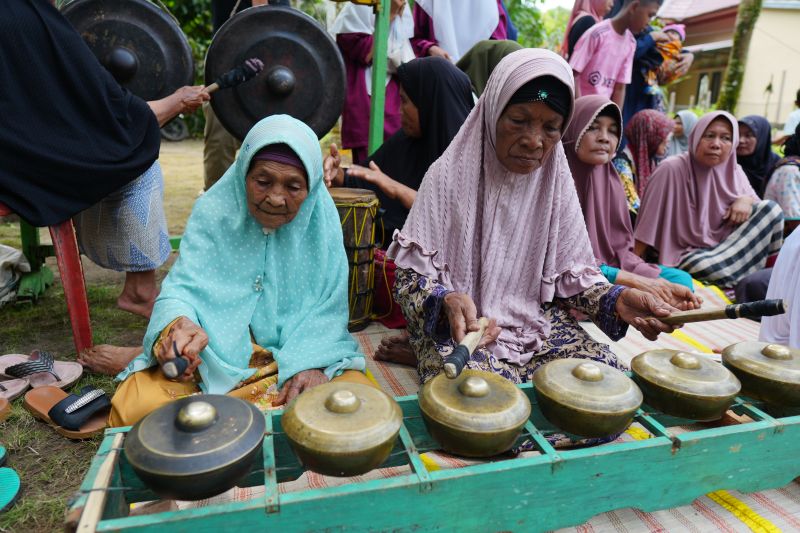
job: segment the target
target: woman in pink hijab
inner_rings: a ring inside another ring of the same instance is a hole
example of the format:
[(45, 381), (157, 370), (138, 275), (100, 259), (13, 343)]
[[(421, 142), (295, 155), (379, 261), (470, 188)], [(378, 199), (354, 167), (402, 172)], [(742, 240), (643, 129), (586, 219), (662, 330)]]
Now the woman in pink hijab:
[(666, 159), (652, 175), (641, 205), (634, 234), (636, 240), (635, 249), (637, 255), (644, 257), (654, 256), (662, 265), (675, 266), (692, 274), (694, 278), (723, 287), (733, 287), (745, 276), (763, 268), (769, 256), (778, 252), (782, 243), (783, 215), (779, 206), (771, 201), (761, 201), (750, 185), (746, 175), (737, 162), (735, 150), (739, 140), (737, 120), (727, 112), (716, 111), (707, 114), (698, 121), (689, 138), (689, 152)]
[(614, 4), (614, 0), (575, 0), (574, 5), (567, 24), (564, 38), (561, 48), (561, 55), (567, 59), (571, 55), (575, 45), (583, 34), (596, 23), (602, 21), (606, 15), (610, 12)]
[(674, 308), (648, 293), (607, 283), (596, 264), (560, 139), (572, 116), (574, 94), (571, 68), (559, 55), (543, 49), (524, 49), (506, 56), (494, 70), (478, 103), (445, 152), (428, 170), (404, 227), (395, 236), (388, 253), (398, 265), (394, 294), (407, 320), (411, 346), (421, 381), (426, 382), (441, 371), (444, 359), (468, 331), (478, 331), (478, 316), (490, 318), (490, 326), (466, 367), (496, 372), (516, 383), (528, 382), (537, 366), (556, 358), (573, 357), (597, 360), (618, 367), (622, 366), (608, 347), (592, 339), (569, 314), (569, 307), (584, 312), (613, 339), (624, 337), (629, 323), (651, 339), (671, 328), (654, 317), (666, 317)]
[(605, 277), (612, 283), (637, 288), (652, 293), (674, 306), (683, 309), (699, 308), (701, 301), (693, 295), (691, 276), (681, 270), (649, 263), (634, 253), (633, 230), (625, 192), (622, 182), (611, 161), (618, 146), (622, 129), (622, 117), (619, 107), (605, 96), (592, 95), (578, 98), (575, 103), (575, 112), (562, 140), (579, 199), (594, 254)]

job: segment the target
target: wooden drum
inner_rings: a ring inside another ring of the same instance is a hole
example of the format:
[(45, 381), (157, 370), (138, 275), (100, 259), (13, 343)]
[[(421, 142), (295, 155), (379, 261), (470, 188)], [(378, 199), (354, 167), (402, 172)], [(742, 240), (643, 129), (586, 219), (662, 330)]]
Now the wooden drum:
[(350, 331), (357, 331), (366, 327), (371, 320), (373, 301), (375, 271), (374, 260), (376, 233), (375, 223), (379, 202), (375, 194), (370, 190), (349, 188), (331, 188), (329, 190), (339, 213), (341, 221), (345, 248), (348, 256), (349, 268), (349, 322), (348, 327)]

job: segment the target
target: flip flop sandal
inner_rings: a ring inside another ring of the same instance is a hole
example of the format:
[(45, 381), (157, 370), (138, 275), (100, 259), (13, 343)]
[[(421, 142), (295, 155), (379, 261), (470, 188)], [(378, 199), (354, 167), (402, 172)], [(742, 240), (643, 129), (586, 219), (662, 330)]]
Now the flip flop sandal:
[(71, 439), (86, 439), (101, 433), (106, 427), (111, 404), (110, 400), (105, 392), (92, 386), (87, 385), (82, 388), (79, 395), (66, 393), (58, 387), (46, 386), (33, 389), (26, 393), (23, 405), (33, 416), (51, 425), (57, 433)]
[(0, 468), (0, 513), (9, 509), (19, 498), (21, 491), (21, 482), (17, 473), (12, 468)]
[(79, 363), (56, 361), (50, 353), (43, 351), (35, 350), (28, 356), (17, 354), (11, 354), (0, 357), (0, 373), (10, 377), (21, 378), (28, 378), (33, 389), (44, 386), (55, 386), (62, 389), (73, 385), (82, 376), (83, 368)]
[(10, 401), (1, 395), (0, 396), (0, 423), (7, 418), (11, 411)]
[(12, 401), (23, 394), (30, 386), (30, 380), (26, 378), (20, 379), (8, 379), (4, 380), (0, 379), (0, 420), (4, 419), (3, 404), (4, 400), (6, 403), (6, 408), (8, 402)]
[(1, 445), (0, 446), (0, 467), (2, 467), (5, 463), (7, 459), (7, 451), (5, 447)]

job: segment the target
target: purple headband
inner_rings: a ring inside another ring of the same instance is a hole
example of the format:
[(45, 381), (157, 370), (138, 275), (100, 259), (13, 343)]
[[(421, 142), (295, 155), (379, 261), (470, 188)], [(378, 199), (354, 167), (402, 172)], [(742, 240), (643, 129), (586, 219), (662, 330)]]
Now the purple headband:
[(251, 163), (255, 161), (272, 161), (290, 165), (306, 172), (305, 166), (302, 161), (293, 149), (284, 143), (268, 145), (259, 150), (252, 158)]

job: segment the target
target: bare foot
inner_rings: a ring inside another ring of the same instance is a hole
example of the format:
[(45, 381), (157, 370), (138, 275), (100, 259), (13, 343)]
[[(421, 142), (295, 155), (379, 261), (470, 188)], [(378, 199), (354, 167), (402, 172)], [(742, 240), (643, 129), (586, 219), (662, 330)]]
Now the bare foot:
[(117, 304), (120, 309), (148, 318), (150, 317), (157, 296), (159, 291), (156, 282), (155, 271), (134, 272), (127, 272), (122, 293), (118, 296)]
[(117, 306), (121, 309), (130, 313), (142, 316), (149, 319), (151, 315), (155, 301), (155, 295), (152, 299), (136, 300), (132, 299), (123, 292), (117, 299)]
[(137, 356), (143, 352), (142, 347), (121, 347), (110, 345), (97, 345), (80, 353), (77, 358), (78, 362), (86, 368), (96, 373), (113, 376), (120, 372)]
[(417, 359), (410, 345), (407, 330), (399, 335), (386, 338), (382, 340), (374, 355), (374, 359), (379, 361), (390, 362), (412, 366), (417, 366)]

